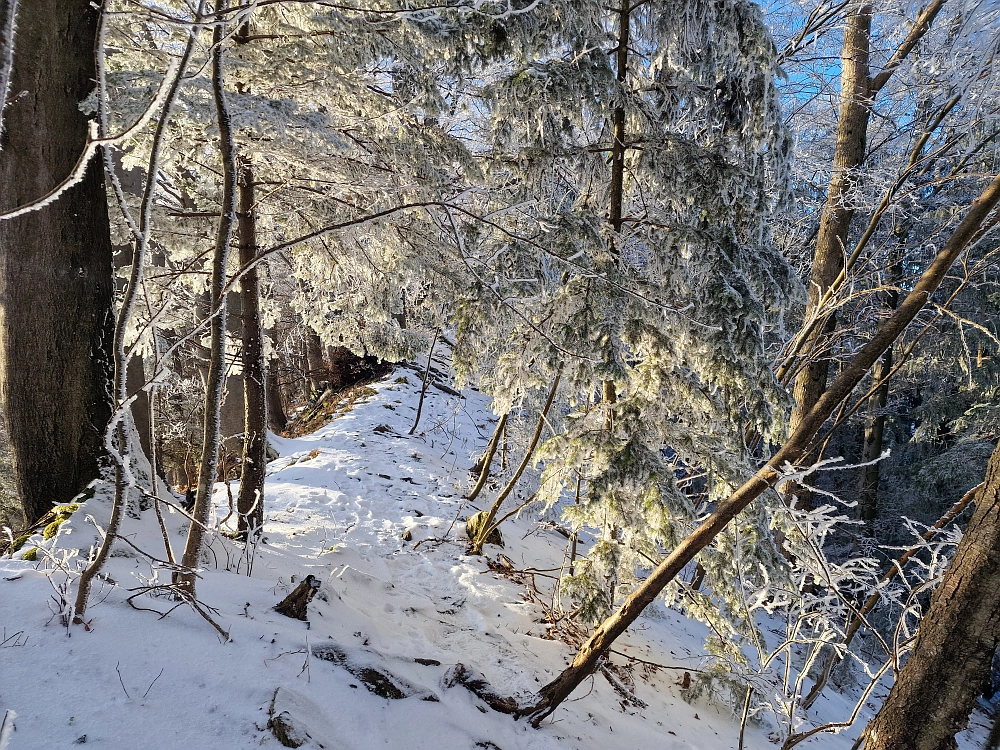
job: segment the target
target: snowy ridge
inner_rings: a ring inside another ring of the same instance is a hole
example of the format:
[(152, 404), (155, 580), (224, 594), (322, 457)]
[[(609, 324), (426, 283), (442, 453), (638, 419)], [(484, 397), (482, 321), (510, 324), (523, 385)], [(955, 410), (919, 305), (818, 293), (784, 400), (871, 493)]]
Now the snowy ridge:
[[(537, 731), (494, 711), (462, 686), (447, 687), (446, 673), (458, 663), (484, 675), (497, 693), (525, 700), (564, 666), (573, 653), (567, 644), (547, 638), (538, 598), (518, 583), (489, 569), (483, 559), (465, 556), (464, 518), (477, 509), (462, 504), (469, 466), (488, 440), (494, 424), (484, 396), (468, 390), (461, 399), (430, 388), (417, 434), (408, 436), (419, 394), (419, 376), (401, 368), (374, 387), (375, 395), (313, 434), (294, 439), (274, 438), (280, 458), (269, 464), (265, 532), (249, 578), (240, 546), (221, 536), (215, 539), (198, 592), (232, 640), (226, 642), (192, 610), (177, 607), (165, 618), (127, 606), (125, 599), (155, 579), (148, 563), (124, 543), (117, 546), (104, 583), (88, 612), (89, 627), (61, 628), (54, 589), (65, 576), (52, 570), (52, 554), (89, 543), (94, 529), (77, 511), (39, 555), (39, 562), (0, 560), (0, 717), (9, 709), (18, 715), (9, 750), (89, 745), (140, 749), (281, 747), (268, 725), (269, 713), (293, 715), (307, 748), (442, 750), (576, 748), (736, 749), (740, 724), (724, 706), (704, 700), (685, 704), (678, 686), (685, 670), (701, 667), (704, 627), (662, 606), (619, 642), (617, 651), (682, 669), (655, 669), (633, 661), (631, 675), (644, 709), (628, 706), (600, 674)], [(506, 522), (504, 554), (516, 569), (542, 571), (559, 566), (566, 539), (527, 517)], [(284, 617), (271, 609), (307, 573), (320, 578), (322, 588), (309, 607), (309, 624)], [(162, 558), (164, 548), (151, 510), (127, 524), (124, 534), (138, 547)], [(388, 699), (367, 691), (358, 676), (367, 668), (382, 672), (406, 698)], [(816, 704), (827, 720), (849, 715), (850, 700), (834, 693)], [(850, 748), (861, 723), (842, 735), (823, 735), (807, 742), (807, 747)], [(766, 725), (748, 726), (745, 748), (772, 748), (777, 737)], [(166, 515), (175, 551), (183, 544), (184, 518), (174, 511)], [(167, 612), (176, 603), (143, 595), (134, 604)], [(218, 519), (228, 514), (227, 488), (219, 484), (215, 496)], [(99, 521), (109, 513), (99, 496), (83, 507)], [(548, 597), (554, 580), (539, 571), (534, 580)]]

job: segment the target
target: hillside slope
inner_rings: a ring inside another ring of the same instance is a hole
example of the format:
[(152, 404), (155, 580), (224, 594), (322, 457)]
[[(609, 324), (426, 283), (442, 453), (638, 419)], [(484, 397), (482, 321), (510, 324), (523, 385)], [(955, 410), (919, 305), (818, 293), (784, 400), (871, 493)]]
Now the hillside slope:
[[(497, 694), (526, 699), (571, 659), (572, 647), (547, 635), (555, 571), (564, 559), (566, 537), (532, 517), (511, 520), (504, 526), (505, 549), (486, 548), (494, 563), (465, 555), (464, 518), (476, 509), (462, 504), (469, 467), (494, 428), (486, 398), (472, 390), (459, 397), (431, 388), (416, 436), (408, 436), (419, 394), (419, 374), (402, 368), (373, 387), (373, 394), (314, 433), (295, 439), (274, 438), (280, 457), (268, 465), (265, 541), (256, 550), (250, 577), (243, 548), (223, 535), (216, 537), (197, 592), (230, 639), (226, 643), (200, 615), (167, 599), (140, 594), (129, 607), (127, 598), (168, 578), (127, 544), (117, 544), (105, 581), (95, 589), (86, 628), (60, 625), (66, 574), (53, 566), (74, 567), (73, 553), (96, 538), (88, 514), (103, 524), (109, 513), (106, 500), (92, 498), (47, 541), (34, 537), (17, 556), (39, 545), (38, 562), (0, 559), (0, 714), (17, 713), (9, 750), (63, 747), (78, 744), (142, 750), (281, 747), (267, 722), (272, 713), (288, 719), (285, 729), (309, 748), (439, 750), (656, 748), (660, 750), (719, 750), (738, 747), (739, 723), (720, 702), (682, 700), (682, 677), (704, 665), (704, 627), (659, 604), (619, 645), (615, 673), (631, 682), (643, 707), (625, 701), (606, 678), (598, 676), (537, 731), (498, 712), (454, 680), (456, 663), (484, 676)], [(322, 584), (305, 623), (274, 613), (274, 605), (309, 573)], [(163, 558), (163, 544), (151, 510), (127, 520), (123, 535), (142, 550)], [(852, 710), (848, 699), (835, 693), (817, 704), (817, 720), (842, 719)], [(779, 735), (765, 723), (748, 726), (745, 748), (774, 748)], [(842, 734), (815, 737), (802, 747), (850, 748), (861, 724)], [(184, 518), (172, 511), (166, 517), (175, 551), (183, 546)], [(219, 484), (215, 495), (217, 519), (230, 512), (226, 488)]]

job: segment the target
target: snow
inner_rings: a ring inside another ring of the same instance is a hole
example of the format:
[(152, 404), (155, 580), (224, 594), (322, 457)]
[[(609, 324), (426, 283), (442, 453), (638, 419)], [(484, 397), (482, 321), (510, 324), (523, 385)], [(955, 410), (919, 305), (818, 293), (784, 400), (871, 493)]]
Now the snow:
[[(135, 605), (170, 613), (164, 617), (128, 606), (129, 589), (166, 580), (128, 546), (118, 544), (108, 565), (109, 579), (96, 584), (85, 627), (60, 624), (59, 588), (66, 574), (52, 567), (63, 551), (89, 545), (95, 534), (87, 513), (100, 521), (109, 517), (107, 502), (95, 497), (67, 521), (53, 540), (41, 543), (40, 563), (0, 559), (0, 714), (17, 713), (9, 750), (89, 745), (137, 749), (281, 747), (268, 726), (270, 712), (292, 716), (307, 748), (435, 750), (653, 748), (668, 750), (722, 750), (738, 746), (739, 723), (726, 706), (706, 699), (685, 703), (678, 685), (685, 670), (703, 665), (705, 627), (660, 604), (617, 644), (617, 651), (682, 669), (634, 669), (636, 694), (648, 707), (625, 706), (606, 678), (595, 676), (537, 730), (491, 709), (463, 686), (445, 687), (444, 674), (458, 662), (485, 676), (498, 694), (526, 699), (562, 669), (574, 652), (568, 644), (547, 638), (541, 603), (551, 602), (552, 579), (536, 571), (538, 592), (487, 567), (483, 558), (465, 556), (464, 518), (490, 501), (486, 492), (475, 508), (463, 503), (468, 468), (491, 434), (493, 419), (486, 397), (470, 389), (460, 399), (430, 388), (417, 434), (409, 436), (419, 391), (419, 375), (402, 367), (373, 388), (376, 394), (314, 433), (297, 439), (272, 438), (280, 457), (268, 465), (265, 533), (249, 575), (240, 544), (217, 535), (197, 592), (231, 640), (226, 642), (198, 613), (167, 599), (138, 596)], [(504, 524), (505, 555), (516, 569), (542, 571), (559, 567), (567, 540), (525, 516)], [(309, 623), (278, 615), (272, 608), (308, 573), (321, 579), (320, 593), (309, 606)], [(163, 558), (163, 544), (151, 510), (127, 520), (123, 532), (137, 547)], [(366, 668), (381, 670), (408, 697), (392, 701), (367, 691), (357, 676)], [(812, 719), (827, 721), (848, 716), (854, 702), (830, 690), (817, 704)], [(849, 731), (810, 739), (803, 747), (849, 749), (866, 720), (864, 716)], [(771, 748), (778, 739), (773, 727), (754, 723), (748, 727), (745, 748)], [(172, 510), (166, 516), (175, 552), (183, 546), (184, 518)], [(227, 488), (219, 484), (215, 495), (217, 519), (228, 514)]]

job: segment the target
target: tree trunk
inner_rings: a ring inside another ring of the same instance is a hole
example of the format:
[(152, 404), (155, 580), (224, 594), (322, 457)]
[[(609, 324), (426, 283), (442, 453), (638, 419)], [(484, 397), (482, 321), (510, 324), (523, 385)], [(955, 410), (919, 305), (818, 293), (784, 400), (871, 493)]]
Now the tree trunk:
[(953, 560), (931, 600), (930, 609), (921, 621), (914, 650), (899, 674), (882, 708), (866, 729), (865, 750), (950, 750), (956, 747), (954, 736), (967, 725), (969, 715), (984, 682), (988, 681), (993, 655), (1000, 641), (1000, 448), (999, 444), (988, 465), (985, 481), (976, 498), (976, 510), (957, 549)]
[(280, 433), (286, 429), (288, 420), (283, 408), (281, 389), (276, 370), (277, 370), (278, 359), (272, 359), (266, 374), (266, 384), (267, 392), (265, 400), (267, 411), (268, 428), (275, 433)]
[(309, 386), (312, 392), (319, 394), (327, 377), (327, 366), (323, 355), (324, 349), (319, 335), (312, 328), (306, 327), (306, 350)]
[[(808, 302), (805, 315), (807, 322), (822, 309), (824, 297), (844, 269), (844, 261), (850, 224), (855, 212), (853, 193), (859, 167), (864, 163), (867, 141), (867, 127), (870, 115), (869, 68), (870, 31), (873, 7), (863, 4), (847, 17), (842, 52), (841, 101), (832, 175), (818, 233), (808, 291)], [(814, 406), (826, 388), (830, 362), (829, 337), (837, 327), (835, 313), (816, 324), (803, 343), (808, 359), (796, 377), (793, 392), (795, 402), (790, 421), (790, 433), (794, 431)], [(785, 491), (796, 497), (795, 507), (807, 509), (812, 507), (812, 493), (800, 486), (792, 486)]]
[(14, 39), (16, 23), (18, 0), (0, 0), (0, 150), (2, 150), (3, 142), (3, 115), (4, 105), (7, 99), (9, 90), (11, 70), (13, 65)]
[(441, 330), (437, 330), (430, 344), (427, 361), (423, 378), (417, 410), (414, 423), (408, 434), (413, 435), (418, 425), (422, 413), (422, 409), (428, 387), (433, 354), (434, 348)]
[(715, 511), (670, 553), (638, 588), (628, 596), (619, 609), (602, 623), (581, 647), (570, 666), (540, 690), (538, 702), (523, 711), (536, 727), (593, 672), (617, 637), (622, 634), (663, 589), (741, 511), (768, 488), (773, 486), (782, 478), (775, 468), (798, 462), (806, 453), (820, 428), (842, 401), (846, 399), (868, 371), (922, 309), (959, 255), (977, 235), (983, 224), (1000, 201), (1000, 174), (974, 202), (967, 214), (894, 314), (880, 326), (872, 338), (843, 370), (776, 454), (749, 480), (718, 505)]
[[(878, 494), (881, 463), (879, 459), (882, 452), (885, 422), (884, 410), (888, 401), (889, 387), (889, 377), (893, 367), (893, 348), (889, 347), (877, 362), (872, 373), (873, 382), (879, 384), (869, 403), (869, 413), (865, 427), (861, 462), (869, 464), (862, 468), (861, 488), (858, 506), (858, 515), (863, 524), (863, 532), (867, 537), (874, 538), (874, 523), (878, 516)], [(883, 292), (883, 308), (891, 314), (898, 304), (899, 293), (893, 288)], [(890, 268), (886, 282), (893, 285), (897, 284), (902, 274), (901, 265), (897, 257)]]
[[(132, 404), (131, 409), (132, 418), (140, 441), (140, 446), (145, 456), (149, 459), (152, 465), (154, 452), (151, 443), (151, 406), (150, 391), (141, 389), (146, 385), (146, 380), (143, 356), (137, 353), (133, 353), (126, 366), (127, 374), (127, 396), (137, 396)], [(153, 471), (157, 470), (154, 465)]]
[(490, 535), (499, 524), (494, 525), (494, 521), (501, 506), (514, 489), (529, 464), (541, 437), (542, 432), (546, 423), (546, 417), (551, 407), (560, 382), (563, 366), (560, 364), (536, 425), (536, 428), (528, 445), (524, 457), (505, 487), (501, 490), (488, 511), (478, 533), (472, 543), (469, 554), (477, 555), (482, 554), (482, 548)]
[[(245, 411), (243, 451), (240, 484), (237, 503), (238, 519), (238, 533), (243, 539), (259, 534), (263, 526), (264, 481), (265, 476), (267, 439), (266, 432), (267, 415), (266, 372), (260, 311), (259, 279), (254, 266), (240, 280), (242, 304), (242, 361)], [(256, 218), (254, 214), (254, 188), (252, 167), (248, 159), (243, 166), (239, 187), (239, 246), (241, 267), (251, 263), (256, 255)]]
[[(209, 519), (213, 487), (216, 480), (219, 449), (221, 406), (225, 366), (224, 360), (227, 316), (226, 297), (224, 293), (229, 250), (235, 216), (236, 169), (233, 137), (229, 112), (224, 89), (224, 55), (225, 31), (221, 23), (213, 28), (212, 65), (212, 86), (218, 122), (223, 169), (223, 197), (213, 258), (210, 288), (212, 310), (209, 371), (207, 380), (202, 452), (196, 497), (182, 561), (184, 567), (193, 570), (199, 566), (205, 528)], [(195, 594), (195, 578), (194, 573), (184, 572), (177, 575), (175, 581), (193, 598)], [(227, 4), (224, 0), (217, 6), (217, 11), (225, 10)]]
[[(625, 155), (627, 150), (626, 139), (626, 112), (623, 104), (618, 104), (612, 114), (611, 180), (610, 193), (609, 220), (616, 237), (620, 234), (623, 222), (624, 200)], [(622, 4), (618, 11), (619, 17), (619, 25), (617, 45), (614, 51), (616, 64), (616, 80), (621, 90), (619, 94), (624, 95), (628, 77), (628, 61), (630, 37), (630, 13), (629, 0), (622, 0)], [(612, 246), (612, 253), (617, 254), (618, 248)]]
[[(49, 206), (14, 219), (0, 222), (0, 392), (7, 417), (18, 490), (29, 522), (42, 517), (54, 504), (68, 502), (98, 476), (104, 457), (104, 436), (111, 414), (113, 311), (112, 248), (103, 174), (99, 155), (91, 160), (83, 179)], [(24, 93), (6, 107), (0, 164), (0, 212), (29, 204), (48, 193), (71, 173), (87, 142), (88, 123), (78, 104), (91, 92), (96, 75), (94, 47), (100, 11), (88, 0), (30, 0), (21, 3), (10, 90)]]
[(469, 502), (473, 502), (484, 488), (490, 474), (491, 464), (502, 437), (505, 433), (505, 427), (509, 414), (503, 414), (500, 419), (484, 454), (470, 472), (478, 475), (476, 484), (466, 498)]
[[(856, 185), (857, 173), (866, 156), (867, 129), (873, 100), (927, 32), (946, 1), (932, 0), (918, 16), (908, 34), (877, 75), (870, 76), (870, 32), (873, 6), (866, 4), (857, 5), (847, 17), (842, 52), (841, 104), (834, 158), (834, 168), (818, 233), (808, 293), (809, 297), (806, 313), (807, 324), (796, 344), (792, 360), (804, 355), (806, 362), (796, 377), (793, 393), (795, 404), (790, 421), (790, 432), (794, 432), (825, 391), (829, 368), (829, 338), (837, 327), (835, 313), (813, 315), (829, 301), (830, 291), (841, 284), (848, 265), (856, 261), (856, 254), (846, 258), (848, 232), (855, 212), (852, 196)], [(808, 508), (812, 506), (811, 492), (792, 486), (784, 492), (798, 496), (797, 507)], [(790, 364), (782, 366), (779, 376), (783, 377)]]

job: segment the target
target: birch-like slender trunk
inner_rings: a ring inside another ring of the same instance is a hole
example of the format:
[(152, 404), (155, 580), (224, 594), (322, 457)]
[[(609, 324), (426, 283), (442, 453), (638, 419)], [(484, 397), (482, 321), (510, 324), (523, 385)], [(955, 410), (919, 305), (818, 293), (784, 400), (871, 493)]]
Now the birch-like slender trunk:
[(490, 474), (490, 470), (494, 456), (500, 444), (502, 436), (505, 434), (505, 428), (509, 414), (504, 414), (501, 417), (483, 456), (475, 468), (478, 468), (478, 478), (476, 484), (466, 498), (469, 502), (473, 502), (478, 496), (485, 486)]
[(581, 647), (569, 667), (541, 689), (536, 703), (520, 712), (531, 717), (531, 723), (536, 726), (559, 706), (596, 668), (613, 643), (691, 560), (715, 538), (733, 518), (766, 490), (779, 482), (782, 476), (775, 467), (783, 467), (786, 463), (794, 465), (807, 454), (815, 437), (824, 423), (861, 381), (878, 359), (893, 343), (925, 305), (959, 255), (975, 238), (1000, 201), (1000, 174), (974, 202), (964, 218), (893, 315), (880, 326), (872, 338), (845, 367), (777, 453), (749, 480), (718, 505), (715, 511), (690, 535), (677, 545), (641, 585), (627, 597), (619, 609), (598, 626), (593, 634)]
[[(213, 487), (216, 479), (219, 454), (221, 412), (225, 365), (224, 358), (227, 317), (227, 306), (224, 292), (230, 245), (235, 221), (237, 173), (231, 119), (225, 92), (225, 34), (223, 24), (218, 23), (213, 30), (212, 65), (212, 88), (218, 123), (223, 171), (223, 193), (221, 211), (213, 257), (210, 290), (211, 311), (210, 360), (206, 391), (202, 454), (195, 504), (181, 564), (192, 571), (198, 567), (210, 514)], [(176, 575), (175, 581), (192, 599), (195, 595), (195, 576), (193, 572), (181, 572)], [(223, 0), (216, 11), (224, 11), (228, 4)]]
[(408, 434), (413, 435), (419, 423), (426, 394), (429, 383), (430, 369), (431, 371), (433, 353), (440, 331), (439, 329), (435, 334), (430, 345), (418, 403), (417, 411), (414, 423)]
[(477, 536), (473, 541), (470, 550), (470, 554), (479, 555), (487, 539), (499, 522), (494, 524), (497, 514), (506, 498), (512, 493), (518, 482), (530, 463), (541, 437), (548, 413), (554, 400), (561, 379), (562, 365), (560, 364), (545, 403), (540, 413), (536, 428), (528, 445), (524, 457), (505, 487), (498, 494), (489, 510)]

